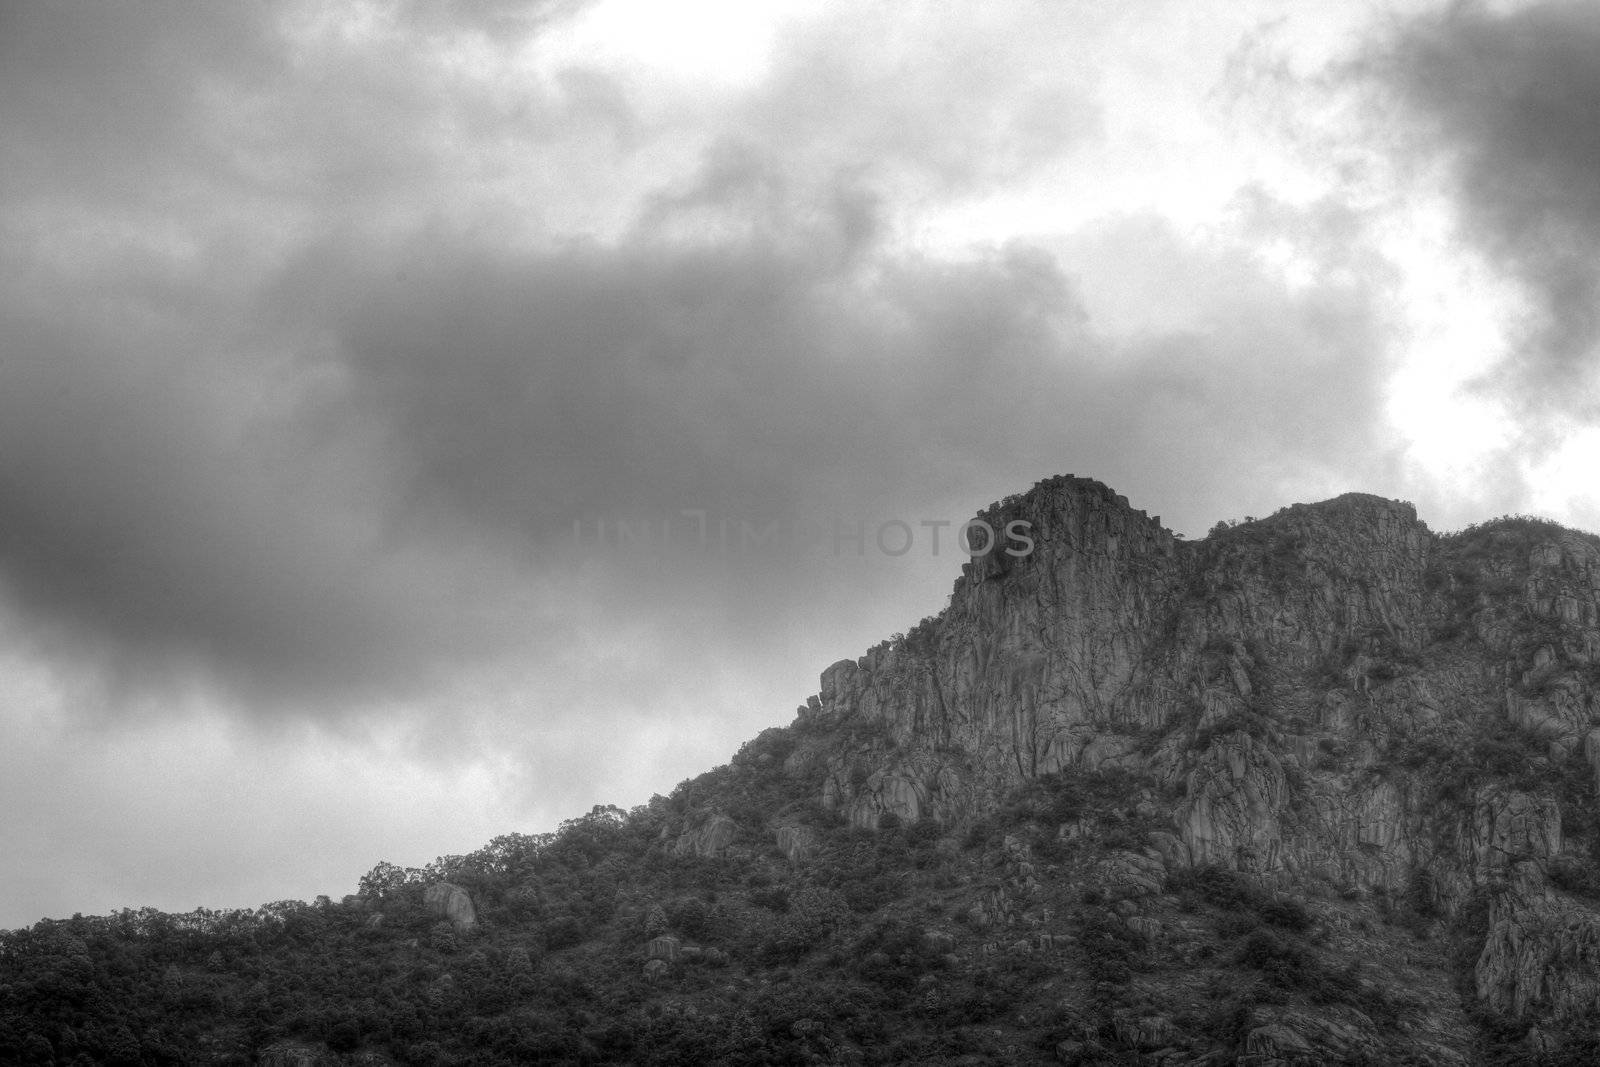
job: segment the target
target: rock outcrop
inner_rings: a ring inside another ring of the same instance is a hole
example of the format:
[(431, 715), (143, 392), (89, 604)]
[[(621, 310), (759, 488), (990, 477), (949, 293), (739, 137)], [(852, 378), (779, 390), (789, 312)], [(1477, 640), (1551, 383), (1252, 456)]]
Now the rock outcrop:
[(664, 960), (670, 963), (678, 960), (682, 950), (682, 943), (678, 938), (666, 935), (654, 938), (647, 943), (645, 949), (647, 958)]
[(721, 854), (737, 838), (738, 824), (728, 817), (713, 813), (706, 813), (686, 826), (675, 843), (674, 849), (677, 854), (713, 857)]
[(471, 932), (477, 924), (476, 912), (469, 893), (462, 887), (446, 882), (439, 882), (428, 886), (424, 895), (424, 904), (436, 914), (449, 922), (457, 935), (465, 935)]
[(1287, 1067), (1295, 1065), (1378, 1062), (1377, 1049), (1371, 1039), (1372, 1023), (1355, 1012), (1349, 1010), (1342, 1019), (1289, 1010), (1259, 1010), (1252, 1013), (1243, 1055), (1236, 1062), (1253, 1067)]
[[(1069, 476), (1050, 480), (984, 513), (991, 527), (1026, 521), (1036, 548), (1021, 557), (994, 551), (965, 565), (945, 612), (859, 658), (831, 665), (794, 725), (801, 742), (786, 766), (818, 770), (817, 800), (860, 828), (931, 820), (955, 828), (982, 819), (1006, 792), (1047, 775), (1123, 775), (1161, 793), (1157, 803), (1128, 801), (1127, 818), (1143, 835), (1099, 862), (1104, 897), (1115, 902), (1159, 894), (1170, 869), (1216, 865), (1269, 883), (1360, 900), (1377, 893), (1449, 924), (1471, 906), (1491, 912), (1473, 977), (1483, 1005), (1511, 1019), (1565, 1020), (1600, 1011), (1596, 905), (1553, 884), (1552, 868), (1600, 861), (1600, 830), (1574, 841), (1565, 824), (1600, 825), (1592, 810), (1600, 776), (1600, 539), (1532, 520), (1505, 520), (1444, 538), (1429, 531), (1407, 503), (1356, 493), (1215, 529), (1204, 541), (1184, 542), (1100, 483)], [(1253, 1063), (1367, 1055), (1372, 1029), (1358, 1020), (1313, 1022), (1290, 1015), (1258, 1019), (1245, 1044)], [(968, 920), (980, 928), (1015, 923), (1025, 894), (1003, 881), (975, 893)], [(1094, 830), (1087, 816), (1059, 828), (1065, 843)], [(782, 827), (778, 844), (791, 852), (801, 830)]]
[(778, 827), (775, 832), (775, 842), (778, 848), (792, 864), (803, 863), (815, 855), (817, 848), (816, 834), (808, 827), (802, 825), (786, 824)]
[(1600, 1016), (1600, 913), (1591, 906), (1549, 892), (1539, 871), (1530, 864), (1513, 873), (1509, 884), (1496, 894), (1491, 906), (1489, 930), (1474, 970), (1478, 996), (1491, 1009), (1510, 1018), (1543, 1017), (1557, 1021), (1590, 1020)]

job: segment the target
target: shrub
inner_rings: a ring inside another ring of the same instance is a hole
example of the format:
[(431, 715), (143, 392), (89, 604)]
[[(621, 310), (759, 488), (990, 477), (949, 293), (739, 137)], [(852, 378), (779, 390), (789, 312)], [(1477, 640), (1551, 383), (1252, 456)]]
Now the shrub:
[(1181, 907), (1191, 911), (1202, 901), (1223, 912), (1218, 921), (1218, 934), (1230, 939), (1246, 935), (1264, 925), (1300, 934), (1310, 929), (1314, 919), (1304, 904), (1291, 898), (1273, 895), (1236, 873), (1215, 866), (1203, 866), (1174, 871), (1167, 879), (1167, 889), (1179, 893)]
[(1600, 871), (1593, 862), (1585, 862), (1574, 857), (1560, 857), (1551, 864), (1548, 872), (1550, 880), (1555, 886), (1565, 892), (1588, 897), (1600, 897)]
[(1166, 882), (1169, 889), (1190, 889), (1207, 903), (1228, 910), (1253, 909), (1261, 899), (1260, 891), (1233, 872), (1214, 866), (1197, 866), (1173, 871)]
[(1275, 898), (1262, 904), (1258, 912), (1265, 923), (1296, 932), (1303, 932), (1309, 929), (1312, 924), (1312, 917), (1302, 903), (1288, 898)]
[(789, 907), (789, 894), (787, 888), (780, 886), (774, 886), (758, 889), (750, 893), (748, 898), (752, 904), (780, 913), (788, 911)]
[(1272, 971), (1290, 979), (1290, 985), (1300, 984), (1297, 979), (1312, 963), (1309, 953), (1301, 946), (1280, 934), (1264, 927), (1257, 927), (1248, 934), (1243, 943), (1238, 958), (1239, 963), (1260, 969)]
[(1260, 928), (1261, 922), (1257, 916), (1249, 912), (1241, 911), (1230, 911), (1225, 913), (1217, 920), (1217, 931), (1220, 937), (1230, 940), (1238, 938)]
[(1438, 915), (1437, 887), (1432, 874), (1428, 869), (1419, 867), (1413, 873), (1406, 891), (1405, 899), (1408, 906), (1422, 919), (1430, 919)]
[(581, 944), (585, 937), (585, 932), (581, 923), (571, 915), (563, 915), (555, 918), (546, 925), (544, 932), (546, 947), (553, 951)]
[(1102, 908), (1090, 906), (1082, 915), (1079, 939), (1080, 949), (1086, 961), (1099, 980), (1116, 984), (1127, 983), (1135, 967), (1142, 962), (1144, 940), (1128, 928), (1118, 917)]
[(902, 895), (903, 887), (899, 874), (892, 869), (875, 865), (859, 869), (854, 876), (842, 882), (840, 891), (851, 910), (862, 913), (874, 912)]
[(710, 923), (711, 911), (705, 902), (697, 897), (687, 897), (674, 902), (667, 912), (669, 925), (684, 936), (693, 939), (703, 939), (710, 931)]
[(459, 942), (453, 926), (449, 921), (441, 920), (433, 925), (430, 931), (430, 945), (437, 951), (443, 953), (454, 953), (459, 947)]
[(359, 1025), (352, 1019), (344, 1019), (332, 1024), (327, 1033), (326, 1042), (331, 1050), (340, 1053), (352, 1052), (360, 1046), (362, 1040)]
[(790, 896), (788, 913), (777, 922), (761, 946), (762, 955), (775, 960), (793, 960), (801, 957), (825, 940), (842, 925), (849, 913), (849, 907), (842, 895), (826, 886), (803, 886)]

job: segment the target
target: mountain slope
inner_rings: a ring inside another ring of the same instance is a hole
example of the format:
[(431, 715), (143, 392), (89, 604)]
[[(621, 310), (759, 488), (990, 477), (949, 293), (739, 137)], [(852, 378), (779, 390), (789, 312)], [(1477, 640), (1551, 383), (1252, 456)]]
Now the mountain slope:
[(345, 1062), (934, 1063), (939, 1062), (1594, 1063), (1600, 1002), (1600, 709), (1600, 539), (1536, 520), (1509, 519), (1435, 536), (1404, 503), (1353, 493), (1182, 541), (1101, 484), (1067, 475), (986, 510), (991, 527), (1027, 522), (1032, 552), (992, 552), (965, 565), (945, 612), (825, 673), (790, 727), (765, 731), (725, 765), (630, 813), (601, 808), (548, 836), (511, 835), (418, 872), (379, 865), (345, 901), (171, 917), (149, 912), (41, 923), (0, 943), (0, 1055), (21, 1062)]

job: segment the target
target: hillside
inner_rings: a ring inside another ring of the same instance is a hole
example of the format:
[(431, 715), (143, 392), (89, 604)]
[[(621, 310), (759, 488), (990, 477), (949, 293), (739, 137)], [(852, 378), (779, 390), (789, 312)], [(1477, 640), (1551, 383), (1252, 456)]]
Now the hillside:
[(250, 911), (74, 917), (0, 935), (0, 1062), (357, 1064), (1552, 1063), (1600, 1063), (1600, 708), (1600, 537), (1513, 517), (1438, 536), (1405, 503), (1354, 493), (1180, 539), (1099, 483), (1066, 475), (987, 509), (990, 525), (1027, 521), (1035, 547), (1023, 557), (995, 552), (964, 565), (945, 612), (826, 672), (790, 726), (765, 731), (725, 764), (630, 812), (601, 807), (547, 835), (511, 834), (418, 871), (379, 864), (344, 901), (281, 902)]

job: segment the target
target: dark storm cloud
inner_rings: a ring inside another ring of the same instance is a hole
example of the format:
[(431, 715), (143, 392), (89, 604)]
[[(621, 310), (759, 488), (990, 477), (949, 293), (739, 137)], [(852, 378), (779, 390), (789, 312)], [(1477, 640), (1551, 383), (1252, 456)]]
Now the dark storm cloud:
[(1582, 386), (1592, 385), (1596, 345), (1600, 340), (1600, 63), (1600, 7), (1585, 0), (1554, 0), (1502, 11), (1463, 1), (1405, 23), (1367, 55), (1367, 68), (1392, 89), (1413, 134), (1451, 167), (1459, 198), (1463, 233), (1496, 265), (1522, 282), (1532, 294), (1538, 313), (1520, 335), (1510, 381), (1527, 400), (1562, 408), (1597, 409)]
[[(684, 248), (643, 237), (621, 245), (524, 256), (446, 239), (397, 248), (328, 250), (291, 267), (272, 307), (302, 330), (327, 329), (340, 339), (340, 368), (351, 375), (350, 409), (392, 429), (395, 459), (406, 471), (408, 498), (422, 505), (444, 503), (477, 520), (507, 521), (537, 539), (568, 531), (571, 518), (635, 509), (661, 515), (682, 507), (747, 508), (756, 516), (825, 504), (825, 489), (847, 499), (926, 492), (969, 434), (978, 457), (1008, 450), (1012, 422), (1026, 423), (1039, 401), (1026, 385), (1031, 376), (1058, 380), (1085, 339), (1072, 289), (1046, 256), (1017, 248), (959, 262), (880, 261), (867, 281), (847, 254), (863, 226), (851, 200), (827, 192), (795, 213), (821, 224), (807, 230), (788, 216), (760, 221), (741, 207), (730, 221), (747, 222), (762, 232)], [(392, 278), (391, 262), (409, 263), (403, 281)]]
[(343, 680), (379, 678), (432, 648), (444, 654), (450, 635), (411, 627), (415, 603), (433, 591), (426, 575), (408, 574), (408, 559), (339, 524), (363, 518), (335, 453), (315, 456), (295, 442), (295, 424), (228, 423), (228, 391), (258, 388), (252, 375), (213, 363), (196, 339), (137, 323), (123, 330), (11, 318), (0, 407), (0, 568), (8, 599), (26, 615), (30, 643), (52, 642), (109, 670), (116, 680), (155, 682), (147, 669), (158, 664), (219, 672), (260, 696), (341, 690)]
[[(574, 519), (675, 515), (687, 507), (751, 518), (912, 516), (962, 491), (996, 495), (1064, 466), (1129, 479), (1182, 462), (1211, 469), (1183, 494), (1204, 493), (1274, 453), (1322, 452), (1361, 438), (1373, 384), (1361, 348), (1376, 332), (1362, 291), (1328, 290), (1297, 297), (1250, 273), (1248, 262), (1188, 252), (1197, 270), (1224, 269), (1239, 287), (1209, 328), (1122, 347), (1092, 335), (1072, 285), (1048, 254), (1021, 245), (954, 262), (882, 255), (869, 272), (835, 252), (855, 225), (830, 197), (811, 217), (834, 219), (814, 239), (779, 248), (763, 238), (685, 250), (649, 241), (530, 255), (439, 237), (392, 246), (320, 248), (293, 262), (265, 303), (265, 319), (281, 337), (334, 337), (295, 373), (338, 386), (258, 425), (231, 446), (203, 424), (209, 396), (194, 396), (198, 368), (180, 355), (169, 376), (117, 381), (111, 338), (81, 356), (41, 325), (7, 416), (5, 566), (19, 601), (135, 656), (190, 651), (223, 671), (328, 684), (408, 676), (424, 649), (459, 657), (492, 635), (465, 631), (440, 588), (459, 589), (472, 539), (444, 548), (443, 537), (474, 533), (492, 573), (516, 576), (515, 555), (565, 539)], [(347, 539), (338, 517), (383, 533)], [(323, 471), (321, 458), (345, 453), (354, 469)]]
[[(963, 493), (994, 493), (1066, 465), (1142, 479), (1172, 464), (1276, 467), (1289, 482), (1304, 457), (1342, 456), (1372, 443), (1387, 328), (1370, 284), (1352, 274), (1352, 222), (1338, 214), (1252, 208), (1272, 237), (1302, 230), (1325, 275), (1295, 292), (1237, 247), (1197, 248), (1157, 221), (1112, 236), (1208, 287), (1188, 327), (1129, 342), (1096, 334), (1075, 284), (1050, 252), (1023, 244), (938, 260), (869, 244), (872, 197), (841, 181), (794, 188), (777, 160), (719, 155), (699, 189), (650, 202), (647, 227), (615, 245), (583, 245), (550, 254), (512, 253), (441, 239), (395, 248), (323, 249), (291, 267), (272, 305), (297, 330), (331, 333), (359, 422), (391, 427), (392, 458), (417, 506), (444, 506), (466, 523), (501, 525), (536, 541), (565, 536), (573, 519), (671, 515), (690, 507), (760, 519), (861, 514), (871, 508), (910, 510)], [(1187, 503), (1222, 484), (1188, 476), (1170, 488)], [(408, 263), (403, 281), (393, 278), (389, 263)]]
[[(466, 23), (451, 23), (448, 3), (379, 9), (366, 47), (351, 45), (326, 8), (285, 5), (242, 8), (53, 4), (6, 9), (0, 75), (4, 282), (0, 297), (0, 584), (9, 613), (8, 641), (70, 661), (67, 677), (169, 696), (176, 681), (220, 681), (255, 707), (407, 694), (437, 664), (495, 655), (510, 639), (492, 639), (493, 608), (450, 619), (427, 605), (470, 597), (483, 581), (504, 578), (459, 534), (448, 557), (390, 536), (383, 456), (333, 402), (339, 383), (317, 379), (254, 319), (258, 285), (303, 230), (378, 223), (449, 173), (471, 186), (475, 167), (436, 132), (464, 112), (491, 138), (544, 136), (565, 121), (585, 122), (605, 87), (574, 71), (553, 94), (537, 84), (509, 97), (452, 85), (422, 44), (485, 31), (488, 9), (472, 5)], [(543, 5), (540, 20), (568, 7)]]
[[(125, 26), (128, 54), (102, 70), (73, 61), (72, 43), (99, 28), (52, 23), (61, 70), (33, 60), (29, 104), (11, 106), (21, 196), (6, 225), (30, 239), (7, 263), (4, 389), (0, 393), (0, 575), (17, 636), (141, 691), (180, 679), (216, 683), (253, 708), (367, 706), (506, 663), (563, 676), (549, 690), (582, 693), (589, 676), (570, 674), (574, 652), (633, 622), (627, 687), (591, 696), (610, 706), (645, 703), (667, 663), (783, 638), (795, 625), (772, 605), (845, 602), (892, 588), (895, 571), (819, 573), (801, 566), (574, 567), (565, 543), (574, 520), (665, 517), (696, 508), (744, 519), (950, 518), (1061, 470), (1098, 476), (1171, 518), (1200, 524), (1228, 485), (1300, 484), (1331, 455), (1364, 454), (1374, 439), (1385, 328), (1373, 286), (1340, 276), (1344, 232), (1282, 211), (1256, 219), (1327, 268), (1303, 288), (1289, 288), (1237, 242), (1196, 243), (1158, 222), (1107, 231), (1106, 241), (1201, 283), (1177, 323), (1129, 340), (1097, 330), (1080, 285), (1049, 249), (1024, 243), (937, 257), (900, 244), (893, 217), (907, 202), (976, 190), (1093, 136), (1092, 107), (1055, 94), (1026, 95), (992, 143), (988, 118), (1003, 102), (866, 73), (860, 44), (851, 65), (781, 64), (772, 82), (712, 120), (701, 161), (636, 193), (614, 237), (509, 234), (470, 196), (475, 154), (513, 134), (531, 143), (530, 174), (591, 114), (612, 116), (618, 153), (643, 136), (617, 80), (572, 74), (509, 103), (383, 46), (345, 56), (289, 19), (269, 26), (167, 26), (193, 47), (238, 33), (241, 75)], [(48, 84), (92, 84), (89, 127), (60, 125)], [(128, 135), (115, 118), (116, 102), (150, 85), (155, 98), (131, 105), (149, 129)], [(573, 197), (610, 174), (594, 162), (563, 178)], [(394, 33), (440, 33), (437, 4)], [(962, 60), (1000, 78), (1004, 61), (980, 50)], [(548, 718), (589, 713), (577, 699), (543, 706)]]

